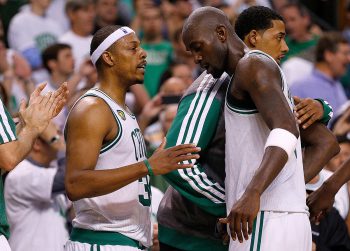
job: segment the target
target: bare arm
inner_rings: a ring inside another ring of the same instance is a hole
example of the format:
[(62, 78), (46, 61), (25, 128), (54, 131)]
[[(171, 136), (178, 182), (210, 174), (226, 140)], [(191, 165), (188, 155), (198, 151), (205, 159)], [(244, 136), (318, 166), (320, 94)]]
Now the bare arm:
[[(282, 91), (281, 86), (280, 74), (276, 65), (274, 65), (271, 61), (261, 58), (257, 59), (248, 59), (242, 66), (237, 69), (236, 76), (243, 76), (234, 81), (239, 84), (240, 88), (248, 93), (267, 125), (271, 129), (280, 128), (288, 131), (298, 138), (299, 134), (294, 117)], [(263, 155), (263, 159), (255, 175), (247, 188), (247, 191), (253, 190), (254, 191), (261, 195), (271, 183), (282, 169), (286, 163), (288, 159), (287, 153), (279, 147), (268, 147)], [(248, 74), (253, 71), (253, 76)], [(252, 79), (248, 81), (248, 75)]]
[[(251, 98), (262, 117), (270, 129), (280, 128), (286, 130), (298, 138), (299, 134), (294, 117), (282, 91), (281, 84), (281, 78), (278, 66), (265, 57), (255, 56), (250, 57), (242, 59), (239, 63), (236, 70), (233, 88), (230, 90), (230, 94), (239, 99), (243, 97), (246, 99)], [(230, 224), (232, 238), (235, 240), (237, 235), (239, 242), (243, 242), (243, 236), (247, 240), (249, 235), (252, 231), (254, 218), (256, 217), (260, 207), (260, 197), (267, 188), (280, 172), (288, 160), (288, 155), (282, 148), (274, 146), (269, 146), (266, 149), (261, 162), (246, 190), (240, 199), (236, 202), (227, 218), (221, 222)]]
[[(65, 181), (67, 194), (71, 200), (76, 200), (87, 197), (94, 197), (110, 193), (148, 174), (148, 170), (143, 162), (139, 162), (129, 165), (120, 167), (116, 166), (108, 170), (95, 170), (96, 165), (102, 144), (115, 136), (119, 129), (107, 105), (101, 100), (89, 97), (80, 101), (71, 113), (68, 122), (67, 129), (67, 168)], [(163, 150), (165, 142), (164, 141), (161, 147), (149, 160), (155, 175), (163, 174), (178, 168), (192, 167), (194, 164), (177, 164), (181, 161), (198, 158), (198, 155), (186, 155), (190, 153), (197, 152), (200, 150), (192, 145), (183, 145)]]
[(311, 179), (317, 175), (328, 162), (328, 161), (338, 153), (340, 149), (336, 139), (326, 126), (318, 122), (305, 129), (300, 130), (302, 142), (305, 147), (303, 158), (304, 173), (305, 183), (308, 183)]
[(330, 210), (334, 202), (334, 198), (336, 194), (343, 185), (350, 180), (350, 159), (349, 157), (329, 179), (324, 182), (320, 188), (315, 191), (311, 193), (307, 199), (307, 204), (310, 210), (310, 220), (318, 222), (322, 216), (323, 217), (328, 210)]

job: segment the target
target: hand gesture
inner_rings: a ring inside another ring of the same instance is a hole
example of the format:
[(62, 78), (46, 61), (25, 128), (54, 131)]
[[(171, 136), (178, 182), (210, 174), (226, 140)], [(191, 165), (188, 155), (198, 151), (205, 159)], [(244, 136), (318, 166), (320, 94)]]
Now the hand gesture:
[(41, 95), (42, 90), (45, 88), (46, 84), (40, 84), (30, 96), (29, 105), (26, 109), (25, 101), (22, 101), (20, 105), (19, 116), (22, 127), (26, 126), (32, 130), (36, 134), (41, 134), (45, 130), (49, 123), (51, 119), (55, 117), (62, 109), (66, 102), (68, 93), (67, 88), (67, 84), (63, 83), (59, 89), (54, 92), (49, 92), (45, 95)]
[(163, 142), (157, 149), (152, 156), (148, 159), (153, 171), (154, 175), (162, 175), (170, 172), (174, 170), (179, 169), (191, 168), (194, 166), (195, 160), (199, 158), (199, 154), (194, 154), (202, 150), (194, 144), (185, 144), (179, 145), (165, 149), (166, 139), (164, 138)]
[(295, 116), (297, 120), (298, 124), (302, 125), (303, 129), (307, 128), (315, 122), (321, 119), (323, 115), (324, 110), (322, 104), (318, 101), (310, 98), (302, 99), (296, 96), (293, 97), (295, 105), (294, 109), (295, 115)]
[(259, 211), (260, 207), (260, 195), (255, 192), (248, 192), (246, 191), (243, 195), (233, 206), (229, 215), (225, 218), (220, 219), (221, 223), (229, 224), (229, 227), (232, 239), (235, 241), (237, 237), (241, 244), (243, 239), (248, 240), (249, 236), (253, 230), (253, 223)]
[(332, 207), (334, 203), (334, 200), (335, 194), (331, 192), (327, 189), (325, 185), (322, 185), (320, 188), (310, 194), (307, 199), (307, 205), (309, 208), (310, 214), (310, 218), (311, 222), (318, 223)]

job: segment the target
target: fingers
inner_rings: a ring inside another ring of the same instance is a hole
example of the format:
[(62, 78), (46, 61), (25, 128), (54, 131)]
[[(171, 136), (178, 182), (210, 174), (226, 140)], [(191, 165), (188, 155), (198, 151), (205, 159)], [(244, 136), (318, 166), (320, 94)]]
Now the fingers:
[(40, 104), (44, 106), (44, 109), (45, 107), (48, 111), (50, 109), (54, 99), (54, 96), (52, 92), (49, 92), (47, 93), (43, 96), (41, 102), (40, 100)]
[(298, 97), (297, 96), (293, 96), (293, 98), (295, 105), (299, 104), (300, 103), (302, 99), (301, 99)]
[[(242, 219), (242, 223), (241, 221), (242, 229), (242, 233), (245, 240), (248, 240), (249, 236), (248, 235), (247, 219), (243, 214)], [(243, 243), (243, 240), (242, 241)]]
[(35, 90), (33, 92), (30, 97), (30, 101), (32, 101), (32, 99), (36, 99), (34, 98), (39, 97), (43, 89), (46, 87), (47, 83), (43, 83), (39, 84)]
[(196, 144), (192, 143), (188, 144), (182, 144), (178, 145), (168, 148), (169, 151), (180, 151), (184, 149), (193, 148), (197, 147), (196, 146)]
[(50, 107), (48, 113), (49, 111), (50, 118), (53, 118), (56, 114), (57, 116), (56, 112), (58, 105), (58, 104), (60, 101), (61, 100), (56, 100), (58, 99), (54, 97), (54, 94), (51, 94), (51, 96), (49, 100), (48, 105)]
[(219, 222), (223, 224), (226, 224), (230, 223), (230, 222), (229, 218), (221, 218), (220, 217)]
[(26, 108), (26, 103), (24, 99), (22, 99), (20, 103), (19, 109), (19, 113), (23, 113)]
[(254, 219), (253, 217), (249, 217), (248, 224), (248, 233), (249, 235), (252, 234), (253, 231)]
[(299, 113), (298, 119), (297, 117), (297, 122), (300, 124), (306, 123), (305, 122), (313, 117), (317, 117), (316, 116), (314, 111), (308, 111), (301, 115)]
[(187, 155), (182, 155), (174, 158), (174, 162), (176, 163), (185, 162), (183, 161), (187, 161), (191, 162), (188, 164), (192, 164), (193, 167), (194, 164), (193, 159), (198, 159), (201, 157), (197, 154), (189, 154)]
[(155, 152), (157, 152), (165, 149), (166, 143), (166, 137), (164, 137), (161, 144), (160, 145), (156, 150)]
[(187, 148), (182, 148), (176, 151), (170, 151), (175, 149), (169, 149), (169, 151), (174, 152), (174, 156), (186, 155), (192, 153), (197, 153), (201, 151), (201, 148), (199, 147), (191, 146)]
[(294, 110), (298, 113), (302, 113), (301, 116), (303, 113), (302, 114), (303, 111), (301, 110), (305, 109), (305, 111), (304, 113), (309, 110), (311, 110), (315, 109), (314, 100), (309, 98), (305, 98), (307, 99), (299, 99), (299, 101), (297, 105), (295, 105)]
[(234, 230), (237, 236), (239, 242), (242, 243), (243, 241), (242, 230), (242, 226), (244, 218), (241, 217), (245, 217), (244, 216), (240, 214), (236, 214), (234, 225)]
[(310, 117), (302, 126), (303, 129), (306, 129), (307, 128), (318, 120), (315, 115), (314, 115)]

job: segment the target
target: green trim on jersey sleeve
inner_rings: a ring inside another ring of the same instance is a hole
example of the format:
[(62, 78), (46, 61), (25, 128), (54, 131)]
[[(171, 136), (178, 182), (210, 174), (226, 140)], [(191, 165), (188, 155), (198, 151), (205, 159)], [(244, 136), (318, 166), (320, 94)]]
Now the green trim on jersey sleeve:
[(10, 114), (0, 99), (0, 144), (2, 144), (7, 143), (12, 141), (17, 140), (16, 130), (16, 126)]
[(189, 251), (228, 251), (229, 246), (227, 244), (226, 246), (222, 244), (222, 241), (218, 240), (211, 239), (205, 238), (207, 239), (197, 237), (192, 235), (183, 234), (173, 229), (163, 226), (159, 224), (158, 227), (158, 235), (159, 241), (170, 246), (174, 247), (178, 249)]
[[(197, 146), (201, 147), (203, 153), (207, 147), (215, 133), (220, 116), (221, 110), (221, 101), (216, 98), (210, 91), (208, 93), (200, 92), (185, 97), (179, 105), (178, 112), (167, 135), (167, 147), (171, 147), (179, 144), (196, 142)], [(218, 216), (225, 215), (226, 211), (225, 204), (225, 190), (218, 183), (208, 177), (198, 162), (194, 167), (181, 170), (176, 170), (163, 176), (180, 194), (205, 211), (211, 214)]]

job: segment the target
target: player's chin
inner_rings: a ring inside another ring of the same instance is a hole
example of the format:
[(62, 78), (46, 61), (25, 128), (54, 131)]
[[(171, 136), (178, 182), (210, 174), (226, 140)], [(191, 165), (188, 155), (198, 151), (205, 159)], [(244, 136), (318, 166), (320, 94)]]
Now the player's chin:
[(135, 82), (137, 84), (143, 84), (144, 82), (144, 78), (143, 77), (141, 78), (137, 78)]

